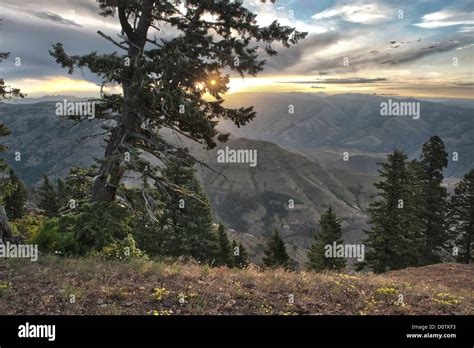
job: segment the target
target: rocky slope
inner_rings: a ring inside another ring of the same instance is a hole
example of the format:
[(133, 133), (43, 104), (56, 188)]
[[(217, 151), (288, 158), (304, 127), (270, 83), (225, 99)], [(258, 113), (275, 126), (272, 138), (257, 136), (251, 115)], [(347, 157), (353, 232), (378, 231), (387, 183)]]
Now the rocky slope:
[[(269, 141), (291, 149), (303, 149), (314, 158), (327, 157), (327, 149), (334, 149), (334, 160), (342, 159), (342, 152), (347, 150), (356, 154), (361, 151), (377, 157), (384, 153), (391, 152), (395, 149), (402, 149), (412, 157), (417, 156), (421, 149), (421, 145), (432, 135), (439, 135), (443, 140), (449, 153), (456, 151), (459, 155), (459, 161), (455, 162), (451, 160), (445, 175), (459, 177), (472, 168), (474, 161), (474, 134), (473, 109), (467, 107), (464, 101), (459, 101), (459, 106), (455, 106), (456, 101), (450, 101), (450, 105), (439, 102), (411, 99), (398, 99), (373, 95), (353, 94), (327, 95), (320, 93), (242, 93), (229, 96), (226, 101), (229, 106), (254, 105), (258, 115), (250, 127), (238, 128), (226, 121), (222, 126), (238, 136)], [(380, 104), (390, 98), (396, 101), (420, 102), (420, 119), (407, 116), (380, 116)], [(368, 158), (354, 158), (354, 167), (359, 159), (364, 161)], [(291, 105), (294, 109), (294, 114), (288, 112)]]

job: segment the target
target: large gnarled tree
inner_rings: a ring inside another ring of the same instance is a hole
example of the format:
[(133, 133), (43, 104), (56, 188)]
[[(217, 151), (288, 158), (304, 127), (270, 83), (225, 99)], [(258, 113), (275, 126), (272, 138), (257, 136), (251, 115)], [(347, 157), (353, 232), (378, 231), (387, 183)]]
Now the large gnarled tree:
[[(144, 159), (144, 153), (154, 156), (159, 163), (166, 165), (172, 161), (179, 161), (175, 147), (167, 143), (158, 133), (160, 129), (167, 128), (212, 148), (216, 146), (216, 140), (225, 141), (229, 134), (218, 134), (215, 127), (219, 119), (230, 119), (238, 126), (244, 125), (256, 116), (252, 107), (236, 109), (224, 108), (222, 95), (228, 90), (229, 74), (234, 70), (242, 76), (255, 75), (263, 69), (265, 61), (259, 58), (259, 54), (264, 53), (271, 56), (277, 54), (271, 43), (277, 42), (287, 48), (307, 36), (293, 28), (279, 25), (277, 21), (268, 26), (262, 27), (257, 24), (256, 15), (244, 7), (240, 1), (218, 0), (99, 0), (100, 15), (118, 17), (122, 30), (116, 39), (102, 32), (97, 33), (119, 48), (121, 53), (101, 54), (94, 52), (83, 56), (66, 54), (62, 44), (56, 43), (50, 53), (58, 62), (72, 74), (76, 68), (87, 68), (103, 79), (103, 87), (112, 84), (121, 86), (122, 94), (102, 93), (96, 109), (96, 118), (112, 120), (108, 125), (109, 136), (103, 160), (93, 186), (92, 200), (105, 202), (114, 200), (117, 188), (126, 170), (134, 170), (153, 180), (158, 186), (165, 188), (168, 184)], [(214, 98), (203, 98), (208, 93)]]

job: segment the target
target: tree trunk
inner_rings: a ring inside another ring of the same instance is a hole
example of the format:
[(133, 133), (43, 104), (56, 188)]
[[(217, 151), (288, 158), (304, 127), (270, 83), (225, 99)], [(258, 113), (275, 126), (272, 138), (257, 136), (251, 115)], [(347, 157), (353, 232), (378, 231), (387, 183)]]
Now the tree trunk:
[(133, 143), (134, 139), (129, 135), (140, 131), (141, 123), (140, 119), (133, 110), (132, 101), (135, 96), (132, 91), (132, 87), (125, 85), (123, 86), (125, 100), (122, 109), (122, 114), (120, 123), (116, 128), (112, 130), (111, 135), (108, 141), (105, 153), (105, 161), (101, 166), (98, 177), (95, 179), (92, 192), (92, 201), (97, 202), (110, 202), (114, 200), (118, 188), (125, 172), (125, 168), (122, 164), (125, 154)]
[(99, 173), (94, 182), (92, 192), (92, 201), (99, 202), (110, 202), (114, 200), (116, 191), (122, 177), (120, 174), (120, 162), (118, 158), (113, 158), (115, 153), (115, 157), (120, 154), (116, 153), (120, 150), (120, 144), (123, 137), (123, 127), (119, 127), (114, 129), (108, 141), (105, 153), (105, 161), (101, 166)]
[(3, 205), (0, 205), (0, 240), (4, 243), (12, 239), (12, 231), (11, 231), (5, 209)]
[[(121, 117), (116, 128), (112, 130), (111, 135), (107, 143), (105, 154), (105, 161), (101, 166), (99, 173), (94, 182), (92, 194), (92, 201), (97, 202), (112, 202), (115, 198), (116, 192), (124, 173), (125, 169), (121, 164), (127, 151), (128, 145), (133, 145), (134, 140), (130, 135), (134, 133), (139, 133), (141, 126), (141, 121), (139, 117), (136, 113), (135, 106), (140, 98), (139, 94), (142, 89), (142, 79), (136, 79), (133, 83), (127, 82), (122, 82), (122, 86), (124, 101), (121, 111)], [(128, 52), (128, 56), (131, 62), (135, 62), (142, 53), (146, 42), (147, 33), (152, 21), (152, 11), (155, 0), (146, 0), (143, 5), (143, 10), (138, 25), (134, 31), (129, 24), (125, 14), (125, 8), (119, 6), (118, 11), (121, 25), (131, 43)]]

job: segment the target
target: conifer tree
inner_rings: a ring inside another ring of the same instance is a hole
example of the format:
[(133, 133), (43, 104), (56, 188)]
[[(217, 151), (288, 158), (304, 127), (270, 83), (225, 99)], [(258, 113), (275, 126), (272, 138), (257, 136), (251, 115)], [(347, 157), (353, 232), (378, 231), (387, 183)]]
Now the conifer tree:
[[(5, 180), (4, 173), (7, 167), (6, 163), (3, 158), (0, 158), (0, 240), (6, 241), (12, 238), (12, 232), (9, 223), (4, 204), (4, 200), (12, 188), (8, 180)], [(21, 93), (19, 89), (13, 88), (7, 85), (4, 80), (0, 76), (0, 100), (20, 97), (22, 99), (25, 95)], [(10, 134), (10, 130), (0, 121), (0, 137), (6, 136)], [(0, 62), (1, 62), (9, 57), (9, 53), (0, 52)], [(0, 153), (8, 149), (0, 143)]]
[[(89, 199), (93, 183), (93, 179), (97, 172), (97, 168), (93, 166), (89, 168), (75, 167), (70, 168), (69, 172), (65, 179), (66, 195), (69, 199), (73, 199), (77, 201), (81, 200), (85, 200)], [(59, 191), (59, 184), (58, 189)]]
[(195, 171), (192, 160), (186, 161), (187, 155), (187, 150), (179, 150), (177, 156), (180, 156), (180, 161), (169, 165), (163, 172), (163, 179), (169, 185), (175, 187), (172, 191), (165, 193), (164, 200), (165, 206), (160, 220), (162, 233), (162, 254), (175, 257), (188, 256), (195, 258), (196, 260), (209, 262), (213, 260), (216, 253), (216, 236), (213, 227), (213, 219), (210, 204), (199, 182), (195, 176)]
[(279, 267), (290, 268), (290, 258), (287, 253), (285, 244), (278, 230), (275, 228), (267, 243), (267, 245), (264, 251), (265, 257), (264, 255), (263, 261), (264, 265), (268, 267), (274, 268)]
[(316, 235), (308, 254), (308, 261), (306, 265), (308, 270), (314, 270), (318, 271), (325, 270), (340, 270), (344, 268), (346, 264), (345, 258), (333, 257), (333, 255), (329, 258), (326, 254), (326, 246), (330, 245), (332, 249), (334, 241), (338, 245), (343, 244), (342, 235), (342, 231), (341, 224), (330, 206), (327, 211), (322, 215), (319, 222), (320, 224), (320, 232)]
[[(5, 160), (5, 159), (0, 157), (0, 175), (2, 175), (0, 178), (5, 185), (5, 181), (4, 179), (6, 178), (3, 177), (8, 166)], [(8, 136), (10, 134), (10, 130), (2, 123), (0, 123), (0, 137)], [(7, 150), (6, 146), (0, 143), (0, 152), (3, 152)], [(6, 188), (0, 192), (1, 193), (2, 193), (4, 197), (6, 194)]]
[[(258, 58), (263, 52), (271, 56), (278, 54), (271, 44), (276, 42), (288, 47), (299, 42), (307, 35), (287, 26), (282, 26), (276, 21), (265, 27), (260, 27), (256, 22), (257, 15), (246, 9), (241, 1), (181, 0), (98, 0), (101, 16), (117, 18), (122, 30), (117, 39), (102, 32), (97, 33), (118, 48), (121, 53), (101, 54), (94, 52), (82, 56), (66, 54), (62, 44), (56, 43), (50, 52), (57, 62), (71, 74), (77, 69), (85, 68), (102, 78), (102, 86), (119, 85), (123, 93), (103, 93), (96, 107), (95, 119), (114, 119), (116, 124), (109, 129), (110, 134), (98, 174), (95, 179), (92, 194), (92, 201), (113, 201), (126, 169), (132, 169), (138, 171), (161, 187), (171, 190), (155, 172), (142, 154), (154, 157), (166, 166), (180, 160), (174, 155), (176, 145), (170, 144), (158, 134), (159, 129), (166, 128), (211, 148), (216, 147), (216, 141), (225, 141), (230, 134), (219, 134), (216, 129), (217, 119), (229, 119), (240, 127), (256, 117), (252, 107), (235, 109), (224, 108), (222, 95), (228, 91), (229, 72), (234, 71), (243, 76), (254, 75), (263, 70), (265, 61)], [(124, 161), (127, 153), (131, 155), (131, 160)], [(213, 100), (204, 97), (208, 92)]]
[(58, 178), (56, 184), (57, 190), (58, 204), (60, 208), (62, 208), (67, 205), (69, 198), (67, 191), (67, 188), (65, 182), (60, 178)]
[(234, 239), (232, 243), (233, 262), (234, 266), (239, 268), (243, 268), (247, 267), (249, 263), (248, 259), (248, 255), (246, 250), (242, 244), (239, 242), (238, 244)]
[(5, 209), (7, 214), (9, 218), (13, 220), (21, 218), (25, 213), (25, 206), (27, 199), (27, 192), (26, 188), (24, 184), (18, 177), (14, 171), (10, 168), (9, 175), (9, 181), (11, 185), (11, 189), (9, 193), (5, 198)]
[(57, 194), (54, 187), (51, 183), (47, 175), (44, 175), (42, 184), (39, 189), (39, 198), (40, 200), (39, 204), (39, 208), (43, 210), (46, 216), (51, 217), (57, 216), (59, 212), (59, 206)]
[(234, 260), (230, 242), (225, 231), (225, 226), (221, 223), (218, 227), (217, 234), (217, 246), (216, 265), (221, 266), (234, 267)]
[[(10, 182), (6, 179), (5, 175), (5, 171), (8, 167), (6, 161), (2, 158), (0, 158), (0, 241), (4, 241), (8, 240), (12, 238), (12, 232), (9, 223), (8, 217), (4, 205), (5, 197), (10, 193), (12, 188)], [(0, 123), (0, 137), (6, 136), (10, 134), (9, 129), (2, 123)], [(6, 147), (0, 143), (0, 152), (6, 151)], [(2, 84), (3, 80), (0, 80), (0, 92), (2, 92)]]
[(466, 263), (470, 263), (474, 257), (474, 189), (474, 168), (455, 186), (454, 194), (451, 198), (450, 207), (450, 218), (451, 224), (454, 234), (454, 246), (457, 251), (455, 254), (459, 262)]
[(446, 224), (447, 200), (447, 193), (446, 188), (442, 186), (443, 177), (443, 170), (447, 167), (448, 161), (448, 156), (443, 141), (437, 136), (433, 136), (423, 145), (421, 158), (420, 162), (424, 170), (423, 185), (423, 203), (421, 207), (422, 217), (424, 223), (423, 230), (425, 241), (423, 256), (423, 264), (430, 264), (442, 261), (441, 255), (444, 250), (449, 237)]
[[(0, 123), (0, 137), (2, 137), (6, 136), (10, 134), (10, 130), (6, 127), (4, 123)], [(8, 167), (4, 158), (0, 158), (0, 170), (3, 171)], [(5, 145), (0, 144), (0, 152), (4, 152), (7, 149)]]
[(378, 199), (370, 205), (369, 212), (371, 216), (371, 228), (367, 233), (368, 238), (365, 242), (367, 247), (365, 260), (364, 264), (369, 266), (376, 272), (380, 272), (418, 265), (423, 241), (420, 231), (421, 227), (413, 191), (415, 186), (411, 174), (419, 169), (415, 161), (411, 166), (407, 163), (407, 156), (402, 152), (397, 150), (388, 155), (387, 162), (380, 163), (379, 174), (384, 180), (373, 185), (378, 189)]

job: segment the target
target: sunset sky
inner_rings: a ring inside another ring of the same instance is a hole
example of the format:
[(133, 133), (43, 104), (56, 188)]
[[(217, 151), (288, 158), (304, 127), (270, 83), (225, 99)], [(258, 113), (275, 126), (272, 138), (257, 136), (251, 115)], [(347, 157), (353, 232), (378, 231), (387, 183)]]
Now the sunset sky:
[[(242, 79), (236, 76), (231, 79), (230, 93), (253, 91), (283, 92), (292, 91), (335, 93), (374, 93), (386, 95), (443, 98), (473, 98), (474, 76), (474, 2), (470, 0), (445, 1), (409, 0), (389, 1), (277, 0), (276, 4), (262, 3), (258, 0), (244, 0), (245, 6), (257, 13), (259, 25), (267, 25), (277, 18), (280, 23), (309, 33), (308, 37), (299, 44), (289, 49), (281, 48), (279, 56), (268, 58), (266, 68), (257, 78)], [(20, 88), (32, 97), (61, 94), (84, 96), (97, 95), (99, 80), (87, 71), (79, 72), (72, 76), (58, 66), (48, 52), (52, 44), (63, 41), (67, 53), (84, 54), (94, 50), (101, 52), (112, 52), (116, 47), (95, 33), (100, 30), (113, 37), (120, 31), (117, 18), (103, 18), (97, 14), (97, 5), (94, 0), (25, 0), (20, 3), (16, 0), (1, 0), (0, 52), (11, 52), (11, 57), (0, 65), (0, 75), (10, 84)], [(15, 67), (15, 57), (21, 57), (21, 66)]]

